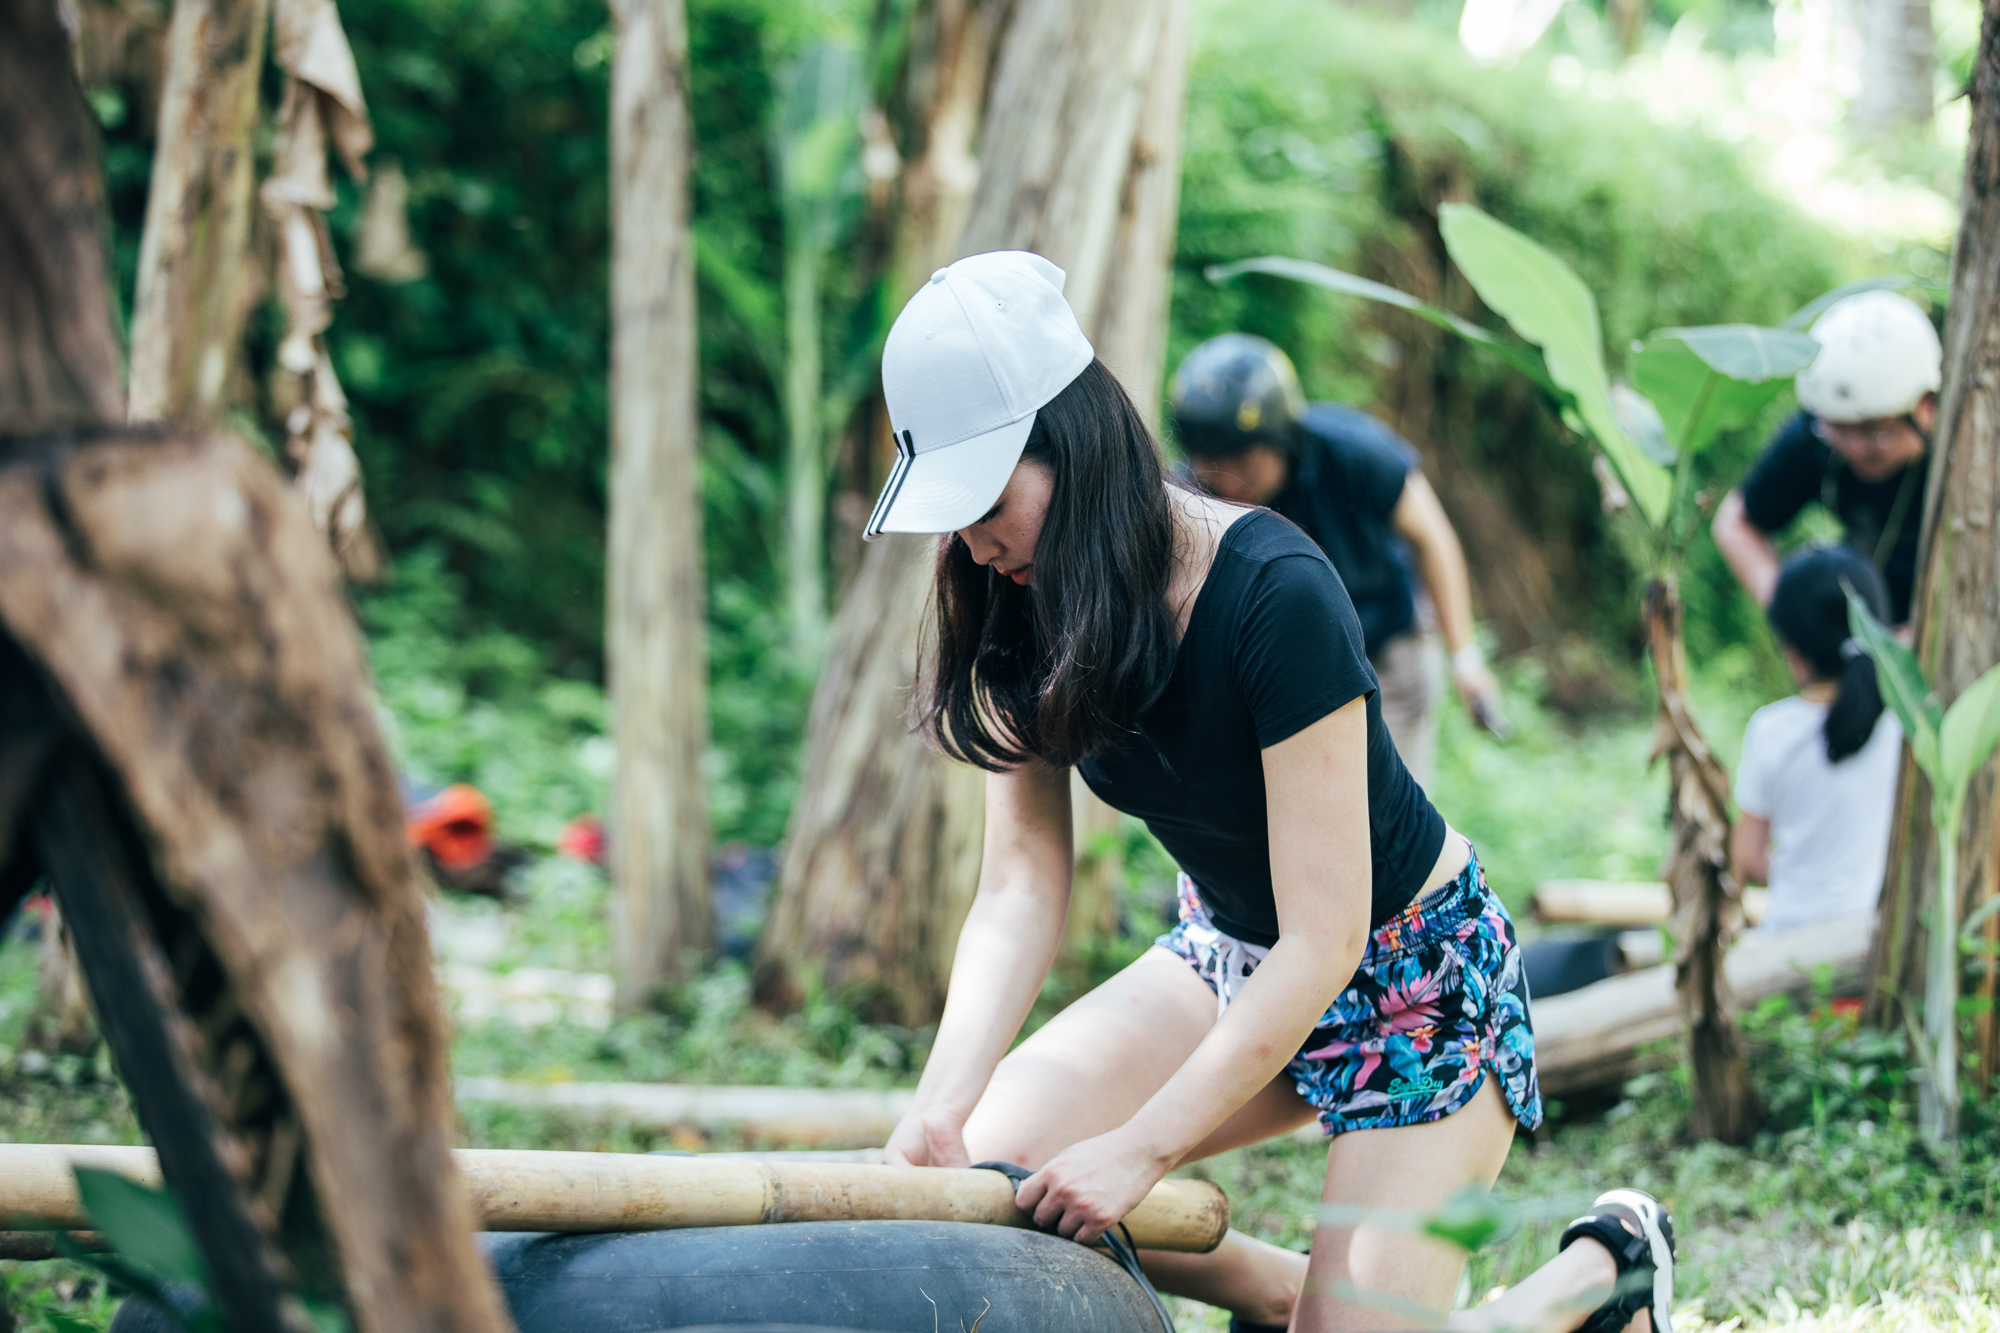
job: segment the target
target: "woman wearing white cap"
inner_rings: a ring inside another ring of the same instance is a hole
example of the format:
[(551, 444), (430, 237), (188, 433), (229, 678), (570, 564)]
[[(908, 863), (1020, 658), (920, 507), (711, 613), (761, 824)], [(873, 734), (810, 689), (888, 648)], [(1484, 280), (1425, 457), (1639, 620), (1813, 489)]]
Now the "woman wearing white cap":
[[(1036, 1168), (1018, 1194), (1039, 1224), (1089, 1242), (1114, 1224), (1175, 1165), (1318, 1122), (1331, 1137), (1324, 1197), (1330, 1203), (1421, 1210), (1497, 1177), (1516, 1127), (1541, 1121), (1526, 993), (1512, 927), (1472, 853), (1409, 777), (1386, 734), (1357, 618), (1334, 569), (1314, 542), (1271, 511), (1224, 503), (1168, 481), (1139, 413), (1093, 352), (1061, 294), (1062, 270), (1030, 253), (977, 255), (939, 271), (901, 313), (884, 347), (884, 389), (899, 454), (866, 533), (938, 533), (933, 636), (918, 686), (919, 725), (941, 749), (988, 770), (984, 861), (977, 895), (960, 938), (945, 1015), (911, 1109), (888, 1143), (889, 1161), (944, 1166), (1000, 1158)], [(1374, 1328), (1382, 1311), (1352, 1298), (1360, 1288), (1448, 1310), (1462, 1263), (1451, 1251), (1392, 1229), (1320, 1228), (1309, 1259), (1233, 1233), (1212, 1255), (1145, 1257), (1161, 1287), (1230, 1309), (1241, 1327)], [(1180, 924), (1144, 956), (1007, 1053), (1051, 965), (1063, 930), (1072, 866), (1068, 768), (1113, 806), (1142, 818), (1180, 865)], [(1636, 1191), (1613, 1191), (1564, 1234), (1565, 1253), (1465, 1326), (1605, 1330), (1664, 1325), (1671, 1298), (1671, 1227), (1657, 1203)]]

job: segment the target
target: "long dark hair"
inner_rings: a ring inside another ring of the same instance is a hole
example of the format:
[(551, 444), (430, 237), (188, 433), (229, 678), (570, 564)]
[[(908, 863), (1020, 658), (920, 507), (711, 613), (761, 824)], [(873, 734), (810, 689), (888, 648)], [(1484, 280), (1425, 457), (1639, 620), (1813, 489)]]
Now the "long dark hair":
[(1107, 367), (1095, 360), (1039, 412), (1022, 456), (1049, 469), (1054, 488), (1033, 556), (1035, 585), (1028, 589), (977, 563), (956, 533), (939, 538), (936, 557), (933, 636), (915, 699), (916, 722), (929, 739), (951, 756), (993, 772), (1035, 757), (1059, 767), (1117, 747), (1133, 733), (1136, 718), (1161, 695), (1173, 670), (1178, 637), (1165, 600), (1174, 557), (1172, 516), (1157, 445), (1133, 403)]
[(1829, 762), (1838, 763), (1860, 750), (1868, 741), (1884, 709), (1875, 664), (1850, 636), (1845, 587), (1852, 587), (1878, 619), (1886, 621), (1889, 615), (1888, 595), (1882, 575), (1871, 562), (1845, 546), (1814, 546), (1793, 556), (1782, 567), (1768, 614), (1774, 630), (1808, 665), (1816, 679), (1837, 682), (1837, 693), (1825, 719), (1824, 732)]

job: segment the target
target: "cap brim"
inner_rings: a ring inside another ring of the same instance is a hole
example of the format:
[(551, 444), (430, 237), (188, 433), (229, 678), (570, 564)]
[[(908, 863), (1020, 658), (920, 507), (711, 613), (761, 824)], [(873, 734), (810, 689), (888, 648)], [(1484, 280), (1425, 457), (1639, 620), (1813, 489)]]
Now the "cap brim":
[(975, 437), (923, 453), (913, 453), (899, 444), (897, 459), (863, 534), (870, 541), (888, 533), (934, 534), (955, 531), (978, 521), (998, 499), (1019, 461), (1037, 414), (1031, 412), (1021, 419)]

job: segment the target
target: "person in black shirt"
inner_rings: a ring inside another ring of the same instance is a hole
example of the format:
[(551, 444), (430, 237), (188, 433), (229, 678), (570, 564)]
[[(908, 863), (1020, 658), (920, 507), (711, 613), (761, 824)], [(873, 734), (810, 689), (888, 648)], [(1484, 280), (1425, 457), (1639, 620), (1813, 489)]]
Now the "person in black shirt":
[(1184, 359), (1175, 376), (1172, 403), (1176, 435), (1194, 480), (1223, 499), (1268, 506), (1296, 524), (1326, 552), (1354, 604), (1382, 690), (1385, 721), (1401, 756), (1422, 785), (1428, 786), (1436, 748), (1436, 713), (1442, 673), (1434, 641), (1420, 623), (1412, 565), (1427, 587), (1448, 650), (1453, 681), (1474, 718), (1494, 728), (1504, 727), (1497, 686), (1473, 637), (1469, 576), (1458, 537), (1421, 470), (1415, 450), (1378, 418), (1339, 403), (1305, 403), (1291, 362), (1276, 346), (1261, 338), (1233, 333), (1203, 342)]
[(1731, 569), (1762, 606), (1769, 607), (1781, 565), (1773, 538), (1815, 500), (1840, 519), (1848, 545), (1879, 568), (1888, 587), (1893, 624), (1903, 625), (1910, 617), (1927, 474), (1929, 436), (1937, 420), (1936, 392), (1941, 382), (1941, 346), (1929, 319), (1907, 297), (1875, 290), (1833, 304), (1811, 330), (1822, 349), (1796, 382), (1801, 409), (1785, 421), (1768, 443), (1743, 483), (1725, 498), (1712, 525), (1712, 534)]
[[(980, 882), (958, 941), (947, 1004), (912, 1105), (884, 1148), (890, 1164), (957, 1167), (988, 1158), (1034, 1167), (1016, 1197), (1039, 1225), (1088, 1243), (1114, 1225), (1175, 1165), (1317, 1121), (1331, 1137), (1324, 1198), (1335, 1203), (1423, 1210), (1496, 1177), (1516, 1127), (1541, 1120), (1527, 997), (1512, 925), (1471, 850), (1410, 778), (1385, 730), (1361, 622), (1326, 554), (1283, 518), (1168, 482), (1150, 431), (1060, 299), (1061, 271), (1036, 255), (976, 255), (939, 271), (901, 313), (884, 346), (884, 391), (899, 454), (864, 534), (937, 533), (932, 612), (913, 710), (922, 732), (945, 753), (988, 770)], [(1449, 1309), (1461, 1260), (1389, 1229), (1320, 1228), (1309, 1258), (1233, 1233), (1210, 1255), (1145, 1255), (1148, 1272), (1167, 1289), (1231, 1309), (1240, 1328), (1351, 1326), (1360, 1308), (1330, 1290), (1338, 1281)], [(1142, 819), (1180, 863), (1180, 923), (1144, 956), (1009, 1050), (1046, 977), (1063, 933), (1073, 862), (1069, 771), (1073, 766), (1105, 801)], [(1665, 1316), (1671, 1293), (1671, 1228), (1656, 1202), (1635, 1191), (1613, 1191), (1568, 1230), (1565, 1250), (1533, 1281), (1477, 1316), (1493, 1326), (1612, 1329)]]

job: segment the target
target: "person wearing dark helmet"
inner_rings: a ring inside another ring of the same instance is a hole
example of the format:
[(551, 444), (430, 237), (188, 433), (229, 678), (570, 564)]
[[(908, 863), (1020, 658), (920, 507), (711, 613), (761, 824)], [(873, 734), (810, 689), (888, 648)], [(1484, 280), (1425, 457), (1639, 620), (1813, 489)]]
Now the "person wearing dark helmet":
[(1892, 626), (1909, 621), (1927, 479), (1929, 438), (1937, 419), (1937, 392), (1941, 384), (1941, 344), (1928, 316), (1906, 297), (1883, 290), (1846, 297), (1829, 308), (1810, 330), (1822, 349), (1795, 381), (1800, 408), (1779, 427), (1740, 486), (1725, 498), (1712, 525), (1712, 535), (1731, 569), (1762, 606), (1769, 607), (1782, 568), (1774, 537), (1816, 501), (1841, 522), (1847, 545), (1883, 572)]
[(1222, 499), (1270, 507), (1297, 525), (1320, 546), (1338, 572), (1359, 617), (1369, 658), (1381, 684), (1384, 721), (1407, 767), (1428, 788), (1436, 744), (1436, 708), (1441, 692), (1441, 656), (1421, 624), (1411, 562), (1430, 596), (1460, 697), (1481, 725), (1504, 728), (1498, 689), (1473, 636), (1469, 577), (1460, 543), (1410, 445), (1376, 417), (1339, 403), (1306, 403), (1290, 360), (1274, 344), (1249, 334), (1227, 334), (1199, 344), (1182, 362), (1173, 381), (1171, 404), (1175, 433), (1193, 479)]
[[(1087, 1243), (1105, 1234), (1176, 1165), (1316, 1123), (1329, 1138), (1323, 1201), (1366, 1209), (1423, 1211), (1495, 1178), (1518, 1126), (1540, 1123), (1533, 1040), (1514, 929), (1471, 849), (1411, 779), (1382, 725), (1379, 689), (1352, 604), (1324, 552), (1276, 514), (1200, 493), (1163, 473), (1157, 444), (1127, 394), (1095, 355), (1062, 295), (1063, 271), (1037, 255), (1009, 252), (971, 256), (935, 273), (900, 314), (884, 343), (882, 388), (899, 453), (864, 534), (929, 533), (935, 564), (913, 719), (933, 746), (987, 771), (980, 879), (956, 946), (945, 1011), (910, 1106), (884, 1147), (891, 1165), (958, 1167), (991, 1160), (1029, 1168), (1016, 1199), (1040, 1226)], [(1363, 1289), (1430, 1306), (1444, 1325), (1464, 1256), (1385, 1221), (1321, 1225), (1308, 1257), (1231, 1232), (1209, 1255), (1141, 1255), (1161, 1287), (1230, 1310), (1238, 1327), (1320, 1332), (1380, 1326)], [(1135, 962), (1015, 1044), (1063, 937), (1073, 867), (1071, 769), (1111, 806), (1142, 819), (1180, 864), (1180, 923)], [(1488, 1307), (1450, 1316), (1452, 1328), (1666, 1332), (1674, 1263), (1671, 1224), (1658, 1202), (1635, 1190), (1612, 1190), (1567, 1229), (1557, 1258)]]

